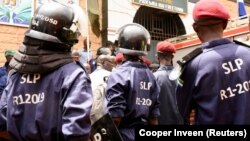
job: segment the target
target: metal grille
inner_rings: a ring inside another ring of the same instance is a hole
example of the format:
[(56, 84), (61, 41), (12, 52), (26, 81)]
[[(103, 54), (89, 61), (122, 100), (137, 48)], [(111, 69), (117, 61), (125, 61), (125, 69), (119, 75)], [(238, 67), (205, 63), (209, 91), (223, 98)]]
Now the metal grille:
[(173, 17), (173, 14), (168, 12), (151, 8), (141, 6), (137, 13), (134, 19), (134, 22), (142, 25), (150, 32), (152, 41), (153, 40), (156, 40), (161, 41), (170, 38), (176, 37), (178, 34), (177, 24), (176, 23)]

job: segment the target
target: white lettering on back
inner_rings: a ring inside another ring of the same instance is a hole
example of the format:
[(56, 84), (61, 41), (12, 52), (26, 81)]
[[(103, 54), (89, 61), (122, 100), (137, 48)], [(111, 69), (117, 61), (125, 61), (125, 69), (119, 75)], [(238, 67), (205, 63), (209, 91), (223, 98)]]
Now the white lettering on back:
[(234, 61), (230, 61), (226, 63), (223, 63), (222, 66), (222, 68), (226, 71), (223, 73), (228, 74), (229, 74), (236, 71), (241, 70), (242, 67), (241, 67), (243, 64), (244, 63), (242, 59), (240, 58), (236, 59)]

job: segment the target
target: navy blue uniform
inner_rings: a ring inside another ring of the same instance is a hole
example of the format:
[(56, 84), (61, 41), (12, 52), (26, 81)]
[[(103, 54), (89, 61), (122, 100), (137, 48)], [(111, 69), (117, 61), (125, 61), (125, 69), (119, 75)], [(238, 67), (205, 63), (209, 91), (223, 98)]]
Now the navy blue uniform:
[(0, 98), (1, 96), (3, 91), (6, 85), (7, 77), (8, 73), (6, 65), (4, 65), (4, 66), (0, 68)]
[[(90, 123), (89, 114), (92, 102), (92, 92), (89, 79), (86, 75), (85, 71), (77, 65), (73, 63), (68, 64), (63, 66), (56, 70), (46, 74), (22, 74), (17, 72), (12, 75), (3, 94), (8, 94), (7, 102), (1, 99), (6, 105), (1, 110), (1, 125), (3, 120), (7, 118), (7, 130), (9, 133), (11, 141), (64, 141), (64, 140), (71, 141), (85, 141), (88, 139), (90, 130)], [(2, 102), (1, 105), (5, 105)]]
[(143, 64), (136, 62), (127, 61), (112, 72), (108, 79), (106, 93), (106, 97), (108, 101), (108, 108), (110, 113), (112, 117), (118, 117), (122, 118), (121, 122), (118, 128), (124, 140), (125, 141), (130, 141), (134, 140), (134, 125), (143, 125), (147, 124), (149, 117), (158, 117), (160, 113), (158, 108), (159, 104), (158, 98), (159, 94), (159, 87), (151, 71)]
[(160, 115), (158, 118), (159, 124), (165, 125), (174, 124), (183, 124), (182, 119), (177, 107), (175, 94), (177, 86), (177, 82), (175, 81), (170, 80), (168, 76), (173, 68), (173, 66), (167, 65), (168, 66), (162, 65), (161, 65), (159, 69), (154, 73), (154, 75), (160, 87), (160, 93), (159, 97), (160, 105), (159, 107), (160, 111)]
[(192, 108), (196, 109), (195, 124), (250, 124), (250, 67), (250, 61), (249, 57), (250, 53), (250, 49), (233, 43), (227, 39), (221, 39), (208, 42), (202, 44), (203, 52), (185, 66), (184, 71), (179, 80), (180, 84), (177, 90), (177, 100), (179, 109), (183, 117), (187, 120), (189, 113)]

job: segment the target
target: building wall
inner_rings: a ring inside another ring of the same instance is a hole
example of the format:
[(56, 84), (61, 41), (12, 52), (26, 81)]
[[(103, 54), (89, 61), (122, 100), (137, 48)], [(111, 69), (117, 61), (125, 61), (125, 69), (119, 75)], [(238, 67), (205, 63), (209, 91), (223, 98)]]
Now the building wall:
[(139, 5), (135, 5), (130, 2), (130, 0), (108, 0), (108, 40), (113, 41), (117, 38), (116, 31), (117, 30), (124, 25), (130, 23), (132, 23), (135, 15), (139, 7)]
[[(0, 24), (0, 66), (2, 66), (6, 60), (4, 54), (5, 50), (10, 49), (17, 51), (19, 47), (23, 40), (24, 34), (27, 29), (27, 27), (23, 27), (15, 26)], [(99, 49), (101, 40), (100, 37), (96, 37), (91, 30), (90, 24), (89, 22), (88, 28), (89, 33), (89, 37), (91, 41), (92, 45), (91, 46), (91, 51), (92, 49), (95, 53), (96, 51), (98, 47)], [(78, 44), (77, 44), (72, 48), (78, 50), (82, 48), (83, 46), (83, 41), (86, 37), (85, 35), (84, 37), (80, 37), (79, 40)], [(80, 0), (80, 6), (84, 9), (82, 10), (86, 11), (85, 7), (86, 3), (86, 0)], [(102, 5), (101, 0), (99, 0), (99, 5)], [(99, 6), (99, 10), (101, 7), (102, 6)]]
[(186, 30), (186, 34), (190, 34), (194, 32), (193, 28), (192, 27), (193, 22), (192, 15), (192, 10), (194, 6), (194, 3), (188, 3), (188, 10), (187, 14), (179, 14), (179, 15), (183, 22)]
[(1, 66), (6, 61), (4, 55), (5, 50), (9, 49), (16, 50), (17, 50), (18, 46), (19, 46), (23, 39), (23, 35), (26, 29), (27, 28), (22, 27), (18, 27), (5, 25), (0, 25), (0, 62)]
[[(118, 0), (109, 0), (108, 3), (109, 7), (108, 8), (108, 18), (109, 16), (108, 22), (109, 20), (108, 27), (108, 38), (111, 40), (115, 40), (116, 36), (115, 33), (117, 29), (125, 24), (130, 23), (132, 22), (137, 10), (139, 9), (140, 5), (133, 4), (132, 5), (131, 0)], [(190, 3), (192, 2), (188, 3), (188, 10), (187, 14), (179, 14), (179, 15), (183, 22), (186, 29), (186, 33), (189, 34), (194, 33), (192, 26), (193, 22), (192, 15), (192, 10), (194, 6), (194, 3)], [(237, 3), (232, 1), (226, 0), (219, 0), (226, 8), (230, 12), (231, 18), (236, 18), (238, 15), (238, 10)], [(246, 9), (248, 14), (250, 14), (250, 7), (247, 5), (246, 4)]]

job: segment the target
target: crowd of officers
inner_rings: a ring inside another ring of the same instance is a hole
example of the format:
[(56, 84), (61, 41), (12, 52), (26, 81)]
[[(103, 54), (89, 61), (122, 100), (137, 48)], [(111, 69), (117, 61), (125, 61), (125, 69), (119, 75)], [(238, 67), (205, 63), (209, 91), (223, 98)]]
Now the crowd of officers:
[[(178, 64), (178, 69), (174, 68), (172, 61), (176, 50), (174, 45), (166, 41), (160, 41), (156, 46), (157, 52), (156, 56), (160, 66), (154, 72), (150, 67), (150, 61), (145, 57), (150, 48), (150, 33), (141, 25), (136, 23), (126, 24), (118, 30), (118, 37), (115, 48), (110, 42), (106, 47), (100, 47), (95, 57), (89, 49), (92, 41), (84, 40), (83, 50), (73, 51), (72, 47), (78, 42), (78, 38), (81, 32), (76, 10), (69, 5), (65, 5), (54, 1), (43, 5), (37, 9), (32, 19), (31, 25), (25, 33), (23, 42), (15, 53), (7, 50), (4, 55), (14, 57), (4, 65), (6, 74), (3, 82), (5, 85), (1, 93), (0, 110), (0, 117), (1, 137), (4, 132), (8, 133), (8, 140), (15, 141), (79, 141), (96, 140), (90, 137), (91, 127), (107, 113), (112, 118), (112, 122), (118, 130), (122, 141), (135, 141), (135, 126), (142, 125), (194, 125), (222, 124), (237, 125), (250, 124), (250, 79), (249, 58), (250, 50), (247, 44), (237, 41), (232, 41), (223, 37), (223, 32), (230, 17), (225, 7), (216, 0), (199, 0), (193, 10), (193, 17), (194, 21), (193, 28), (202, 43), (198, 50), (190, 53)], [(95, 95), (100, 85), (104, 86), (102, 91), (98, 91), (100, 95)], [(171, 78), (171, 74), (180, 74), (176, 76)]]

